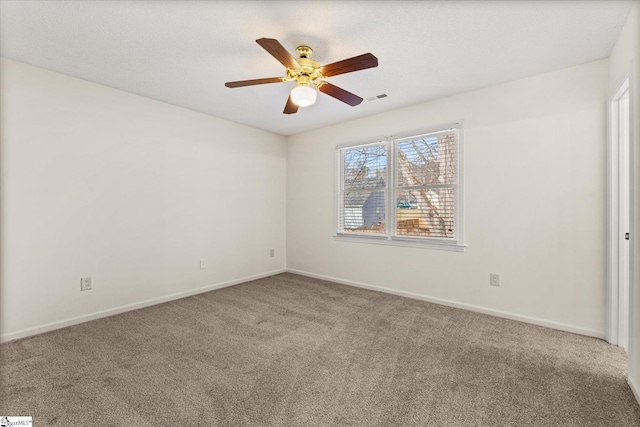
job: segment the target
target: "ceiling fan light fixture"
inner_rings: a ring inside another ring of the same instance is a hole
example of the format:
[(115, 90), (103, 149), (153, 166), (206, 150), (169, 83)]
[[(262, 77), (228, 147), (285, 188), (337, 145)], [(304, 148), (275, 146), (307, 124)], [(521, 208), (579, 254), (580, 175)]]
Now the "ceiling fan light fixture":
[(309, 84), (300, 84), (293, 88), (290, 94), (292, 102), (301, 107), (306, 107), (316, 103), (317, 93)]

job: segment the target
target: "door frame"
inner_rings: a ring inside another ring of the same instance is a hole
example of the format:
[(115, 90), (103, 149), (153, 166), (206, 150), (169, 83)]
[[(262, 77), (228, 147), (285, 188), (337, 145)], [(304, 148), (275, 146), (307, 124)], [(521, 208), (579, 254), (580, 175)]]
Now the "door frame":
[[(628, 73), (617, 88), (609, 97), (607, 101), (607, 335), (607, 341), (612, 344), (629, 348), (631, 320), (631, 304), (633, 281), (633, 259), (634, 254), (633, 241), (634, 237), (633, 222), (633, 135), (632, 74)], [(629, 221), (628, 230), (623, 230), (620, 218), (621, 210), (621, 194), (622, 166), (626, 166), (628, 173), (629, 205)], [(621, 289), (620, 277), (624, 272), (620, 254), (620, 247), (625, 237), (626, 232), (630, 233), (629, 246), (629, 260), (628, 265), (629, 285), (627, 290)], [(627, 93), (629, 106), (628, 117), (628, 138), (621, 138), (620, 132), (619, 109), (620, 101)], [(624, 159), (620, 153), (628, 153), (628, 158)], [(626, 305), (626, 316), (625, 311), (620, 309)], [(626, 143), (628, 147), (622, 147)]]

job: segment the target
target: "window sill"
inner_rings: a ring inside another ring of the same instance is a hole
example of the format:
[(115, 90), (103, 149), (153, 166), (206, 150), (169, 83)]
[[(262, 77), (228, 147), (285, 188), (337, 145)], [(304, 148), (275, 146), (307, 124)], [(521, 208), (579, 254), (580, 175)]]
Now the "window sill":
[(385, 236), (373, 236), (336, 234), (338, 235), (334, 235), (334, 240), (337, 241), (357, 243), (376, 244), (409, 247), (431, 249), (460, 252), (464, 252), (467, 246), (463, 244), (451, 242), (441, 242), (436, 240), (432, 240), (392, 238)]

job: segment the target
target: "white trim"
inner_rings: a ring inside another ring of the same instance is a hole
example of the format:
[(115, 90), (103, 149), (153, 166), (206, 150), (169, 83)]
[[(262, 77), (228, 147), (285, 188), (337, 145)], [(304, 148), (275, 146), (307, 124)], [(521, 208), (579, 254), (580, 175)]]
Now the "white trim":
[(639, 386), (635, 384), (634, 380), (630, 377), (628, 377), (628, 381), (629, 386), (633, 393), (639, 405), (640, 405), (640, 388)]
[(192, 290), (175, 293), (167, 296), (154, 298), (139, 302), (125, 305), (59, 321), (52, 322), (37, 326), (23, 329), (0, 336), (0, 343), (12, 341), (78, 324), (146, 307), (203, 293), (267, 277), (286, 272), (285, 268), (268, 272), (254, 275), (210, 285)]
[(456, 203), (454, 223), (455, 239), (458, 246), (466, 248), (464, 232), (465, 228), (464, 213), (464, 191), (465, 187), (464, 176), (464, 139), (463, 124), (460, 122), (456, 130), (456, 139), (457, 143), (456, 152), (456, 184), (455, 191)]
[(374, 138), (365, 142), (356, 142), (340, 144), (335, 147), (339, 150), (348, 149), (352, 149), (364, 147), (380, 145), (385, 144), (389, 141), (387, 137), (381, 138)]
[[(632, 219), (627, 230), (622, 230), (620, 217), (621, 189), (620, 179), (621, 161), (620, 145), (619, 124), (619, 101), (626, 93), (629, 97), (629, 118), (633, 118), (634, 110), (631, 96), (633, 92), (631, 71), (622, 80), (620, 84), (607, 99), (607, 257), (606, 261), (607, 271), (607, 317), (606, 338), (609, 343), (630, 348), (632, 337), (631, 324), (630, 320), (632, 316), (632, 296), (633, 272), (633, 262), (628, 267), (629, 282), (630, 288), (624, 296), (620, 292), (620, 283), (622, 271), (620, 248), (624, 238), (622, 233), (629, 232), (631, 236), (629, 243), (629, 260), (633, 260), (634, 252), (634, 234)], [(633, 168), (631, 162), (633, 158), (633, 119), (629, 123), (628, 147), (629, 163), (629, 204), (630, 217), (633, 218)], [(623, 314), (620, 309), (621, 304), (625, 304), (628, 310), (626, 318), (622, 318)], [(624, 329), (628, 333), (623, 337)]]
[(367, 284), (360, 282), (342, 279), (288, 268), (287, 272), (356, 287), (373, 290), (396, 295), (429, 302), (450, 307), (459, 308), (467, 310), (536, 325), (587, 336), (604, 339), (606, 334), (602, 331), (598, 331), (567, 324), (509, 312), (487, 308), (475, 305), (448, 300), (405, 291), (397, 290), (380, 286)]
[(607, 210), (607, 301), (607, 341), (613, 345), (618, 345), (618, 269), (612, 267), (618, 264), (618, 238), (617, 234), (618, 226), (618, 170), (618, 145), (612, 142), (617, 139), (618, 126), (612, 126), (614, 112), (612, 108), (613, 94), (607, 101)]
[(349, 242), (354, 243), (377, 244), (396, 246), (420, 248), (445, 250), (447, 251), (464, 252), (467, 246), (453, 242), (451, 243), (439, 243), (440, 239), (436, 240), (436, 239), (427, 241), (419, 238), (412, 239), (408, 238), (404, 239), (400, 238), (390, 238), (384, 235), (373, 235), (355, 234), (351, 235), (339, 234), (333, 236), (335, 241)]
[(397, 142), (389, 138), (387, 141), (387, 181), (389, 190), (385, 194), (385, 229), (386, 237), (388, 237), (396, 234), (397, 230), (396, 210), (397, 198), (397, 163), (396, 152)]

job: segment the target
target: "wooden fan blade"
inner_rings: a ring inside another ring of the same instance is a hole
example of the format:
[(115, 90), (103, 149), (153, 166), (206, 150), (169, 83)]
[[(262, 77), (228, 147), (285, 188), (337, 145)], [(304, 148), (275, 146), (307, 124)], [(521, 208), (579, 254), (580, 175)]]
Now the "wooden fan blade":
[(288, 69), (299, 69), (300, 66), (293, 56), (276, 40), (267, 38), (262, 38), (255, 41)]
[(378, 67), (378, 60), (371, 52), (358, 56), (322, 66), (319, 71), (326, 77), (352, 72), (375, 67)]
[(297, 112), (298, 110), (298, 105), (293, 102), (291, 98), (291, 95), (289, 95), (285, 108), (283, 112), (285, 114), (293, 114)]
[(319, 85), (318, 90), (343, 102), (351, 106), (355, 106), (360, 104), (364, 99), (354, 94), (332, 84), (327, 82), (323, 82), (323, 84)]
[(274, 83), (278, 83), (284, 81), (279, 77), (274, 77), (272, 78), (267, 78), (248, 80), (241, 81), (227, 82), (225, 84), (226, 87), (232, 88), (263, 84)]

